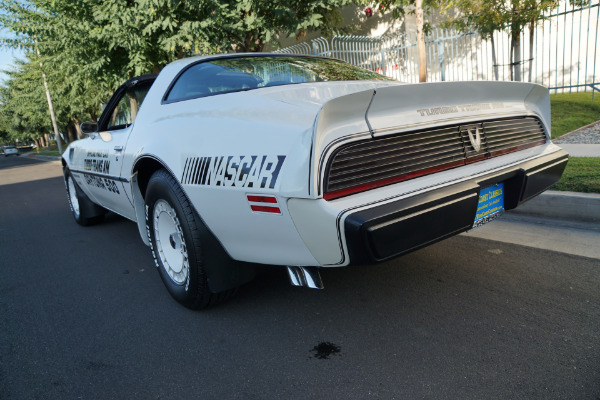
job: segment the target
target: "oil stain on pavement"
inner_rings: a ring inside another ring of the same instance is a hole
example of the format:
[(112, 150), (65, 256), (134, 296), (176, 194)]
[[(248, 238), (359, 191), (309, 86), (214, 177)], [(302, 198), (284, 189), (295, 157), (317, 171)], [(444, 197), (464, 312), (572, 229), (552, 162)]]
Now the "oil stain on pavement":
[(311, 352), (315, 352), (314, 357), (320, 359), (328, 359), (332, 355), (340, 353), (341, 349), (340, 347), (330, 342), (321, 342), (312, 349)]

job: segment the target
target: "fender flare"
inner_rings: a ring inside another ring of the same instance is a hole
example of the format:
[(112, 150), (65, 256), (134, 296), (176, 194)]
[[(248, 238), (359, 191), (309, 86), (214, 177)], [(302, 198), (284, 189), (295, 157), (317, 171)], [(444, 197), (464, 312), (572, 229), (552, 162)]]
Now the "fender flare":
[[(218, 293), (238, 287), (252, 280), (255, 275), (255, 265), (235, 260), (229, 255), (219, 240), (206, 225), (192, 201), (190, 201), (194, 211), (205, 228), (201, 230), (201, 239), (203, 243), (207, 243), (207, 249), (211, 249), (205, 255), (205, 267), (209, 289), (213, 293)], [(135, 161), (130, 182), (138, 230), (145, 245), (150, 246), (150, 234), (146, 225), (145, 192), (143, 195), (141, 188), (146, 186), (148, 181), (144, 182), (148, 173), (144, 172), (141, 181), (139, 168), (143, 160), (152, 160), (152, 169), (150, 176), (158, 169), (164, 169), (176, 179), (180, 186), (181, 184), (170, 169), (158, 158), (149, 156), (142, 156)], [(182, 186), (184, 195), (189, 198)]]

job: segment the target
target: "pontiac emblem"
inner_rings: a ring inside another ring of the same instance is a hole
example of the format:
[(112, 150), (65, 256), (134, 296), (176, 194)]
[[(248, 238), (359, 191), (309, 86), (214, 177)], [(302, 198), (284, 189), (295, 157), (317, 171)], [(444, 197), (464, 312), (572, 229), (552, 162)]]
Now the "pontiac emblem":
[(475, 138), (473, 135), (472, 131), (472, 127), (467, 128), (467, 132), (469, 137), (470, 142), (476, 152), (479, 152), (481, 148), (481, 139), (480, 135), (479, 126), (475, 126)]

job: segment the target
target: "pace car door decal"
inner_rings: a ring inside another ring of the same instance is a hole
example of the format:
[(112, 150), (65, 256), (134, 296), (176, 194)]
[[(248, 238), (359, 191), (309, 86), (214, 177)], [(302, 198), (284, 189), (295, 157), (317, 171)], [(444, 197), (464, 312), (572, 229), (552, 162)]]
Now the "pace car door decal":
[(215, 186), (230, 186), (248, 188), (267, 188), (271, 189), (275, 188), (279, 174), (286, 157), (282, 155), (263, 155), (261, 156), (254, 155), (250, 156), (227, 156), (205, 157), (189, 157), (186, 159), (181, 180), (183, 184)]

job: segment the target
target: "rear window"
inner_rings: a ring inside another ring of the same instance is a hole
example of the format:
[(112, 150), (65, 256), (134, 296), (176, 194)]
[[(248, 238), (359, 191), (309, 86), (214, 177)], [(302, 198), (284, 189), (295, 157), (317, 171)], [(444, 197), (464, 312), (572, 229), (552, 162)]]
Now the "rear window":
[(264, 87), (286, 85), (310, 82), (365, 80), (391, 80), (390, 78), (336, 60), (322, 58), (274, 56), (270, 57), (243, 57), (219, 59), (194, 64), (182, 73), (167, 94), (165, 101), (170, 102), (213, 95), (254, 89)]

